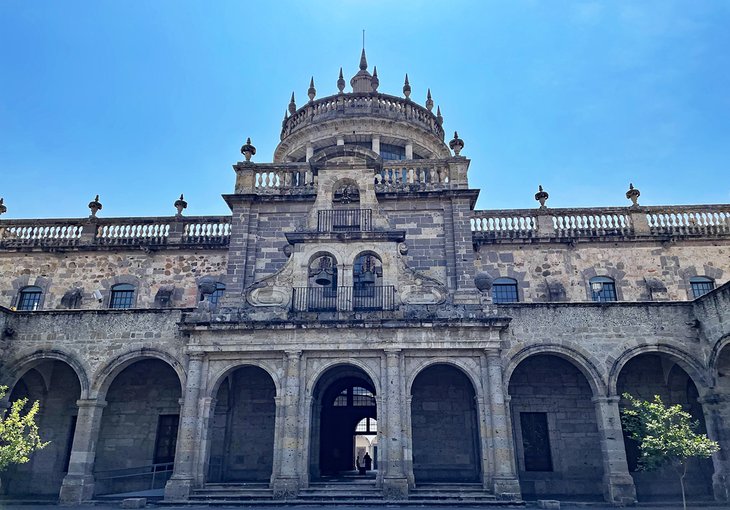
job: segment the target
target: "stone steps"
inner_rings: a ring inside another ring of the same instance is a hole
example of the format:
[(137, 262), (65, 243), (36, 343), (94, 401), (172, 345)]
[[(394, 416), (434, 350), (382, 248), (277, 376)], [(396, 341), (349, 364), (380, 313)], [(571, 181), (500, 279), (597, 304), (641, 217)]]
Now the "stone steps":
[(382, 491), (375, 486), (375, 482), (371, 480), (365, 480), (347, 483), (319, 482), (313, 483), (307, 488), (300, 489), (297, 498), (302, 501), (315, 501), (370, 502), (383, 499)]

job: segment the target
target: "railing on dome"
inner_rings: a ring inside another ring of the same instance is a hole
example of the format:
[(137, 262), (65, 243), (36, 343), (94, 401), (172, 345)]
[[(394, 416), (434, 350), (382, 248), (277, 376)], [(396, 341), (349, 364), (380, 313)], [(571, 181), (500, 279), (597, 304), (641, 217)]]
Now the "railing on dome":
[(69, 248), (89, 246), (107, 246), (111, 247), (132, 246), (227, 246), (229, 241), (231, 217), (225, 216), (197, 216), (180, 218), (172, 217), (72, 219), (0, 220), (0, 249), (27, 248)]
[(407, 190), (412, 191), (447, 189), (452, 188), (453, 181), (449, 164), (444, 160), (430, 160), (426, 159), (420, 160), (408, 160), (384, 161), (382, 169), (375, 172), (375, 188), (378, 192)]
[(643, 206), (639, 208), (575, 208), (549, 209), (545, 211), (534, 209), (494, 210), (481, 210), (473, 211), (471, 222), (471, 229), (476, 239), (521, 239), (534, 237), (555, 238), (655, 236), (664, 238), (668, 236), (705, 236), (730, 235), (730, 205), (699, 205), (697, 206)]
[(325, 97), (306, 104), (285, 120), (282, 127), (281, 138), (285, 138), (303, 127), (332, 118), (344, 116), (375, 116), (413, 123), (437, 136), (440, 140), (444, 140), (444, 131), (434, 114), (424, 107), (404, 98), (383, 94), (349, 93)]

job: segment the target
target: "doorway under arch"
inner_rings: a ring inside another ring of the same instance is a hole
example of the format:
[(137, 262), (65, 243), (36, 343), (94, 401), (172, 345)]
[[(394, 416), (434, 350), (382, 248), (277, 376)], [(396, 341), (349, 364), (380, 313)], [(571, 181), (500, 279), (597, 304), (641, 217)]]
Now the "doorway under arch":
[[(361, 369), (351, 365), (340, 365), (327, 370), (320, 378), (315, 387), (313, 394), (312, 420), (310, 450), (310, 476), (312, 480), (335, 479), (342, 475), (356, 470), (357, 454), (357, 437), (362, 435), (358, 428), (362, 428), (363, 420), (368, 434), (377, 436), (377, 406), (375, 396), (375, 387), (369, 376)], [(372, 459), (371, 468), (377, 466), (377, 457), (370, 455)]]
[(478, 414), (473, 384), (461, 369), (447, 364), (436, 364), (424, 369), (416, 376), (411, 389), (411, 419), (413, 450), (413, 471), (416, 484), (441, 482), (464, 483), (480, 482), (481, 470), (480, 441), (478, 423)]

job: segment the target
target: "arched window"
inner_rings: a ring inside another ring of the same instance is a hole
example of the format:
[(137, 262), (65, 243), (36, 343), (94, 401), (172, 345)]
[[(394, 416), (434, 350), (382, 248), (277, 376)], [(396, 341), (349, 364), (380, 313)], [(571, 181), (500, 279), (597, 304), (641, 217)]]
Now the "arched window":
[(17, 310), (22, 311), (34, 311), (39, 310), (42, 296), (42, 288), (35, 286), (28, 286), (21, 289), (21, 290), (18, 296), (17, 305)]
[(494, 303), (511, 303), (518, 302), (518, 295), (517, 280), (510, 278), (502, 277), (494, 280), (492, 286), (492, 297)]
[[(209, 296), (209, 301), (212, 307), (216, 307), (223, 295), (226, 289), (226, 285), (220, 282), (216, 282), (216, 288), (214, 292)], [(204, 301), (204, 296), (202, 293), (200, 296), (200, 301)]]
[(590, 285), (592, 301), (597, 302), (602, 302), (617, 301), (617, 294), (614, 280), (608, 277), (602, 276), (598, 276), (590, 279)]
[(129, 284), (117, 284), (112, 287), (109, 307), (113, 309), (125, 309), (132, 308), (134, 301), (135, 286)]
[(379, 284), (383, 274), (382, 263), (378, 256), (370, 253), (366, 253), (358, 256), (353, 265), (353, 284), (356, 290), (365, 290), (373, 287)]
[(705, 276), (698, 276), (690, 278), (690, 283), (692, 294), (694, 299), (698, 298), (707, 293), (714, 290), (714, 282), (712, 279)]
[(377, 434), (377, 423), (376, 419), (372, 418), (364, 418), (356, 425), (355, 434), (361, 434), (366, 435)]
[(334, 400), (332, 405), (335, 407), (344, 407), (348, 406), (359, 407), (363, 407), (376, 406), (375, 398), (372, 392), (365, 388), (360, 386), (352, 386), (342, 390)]
[(337, 292), (338, 278), (336, 261), (332, 255), (324, 254), (314, 258), (309, 266), (308, 273), (308, 283), (306, 291), (306, 310), (311, 311), (332, 311), (337, 310)]

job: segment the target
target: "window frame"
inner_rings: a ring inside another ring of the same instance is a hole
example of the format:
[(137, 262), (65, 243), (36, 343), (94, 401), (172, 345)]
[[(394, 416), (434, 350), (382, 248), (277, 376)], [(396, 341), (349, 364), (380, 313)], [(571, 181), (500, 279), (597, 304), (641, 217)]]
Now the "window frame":
[[(715, 289), (715, 281), (711, 278), (704, 275), (697, 275), (689, 278), (689, 282), (692, 299), (697, 299), (707, 294)], [(700, 286), (707, 286), (707, 291), (698, 294), (696, 289)]]
[[(588, 286), (589, 294), (592, 302), (604, 303), (609, 302), (615, 302), (619, 301), (617, 288), (615, 280), (608, 276), (603, 275), (601, 276), (595, 276), (589, 279)], [(601, 286), (601, 290), (597, 292), (594, 289), (593, 285), (600, 282)]]
[[(137, 290), (135, 285), (128, 283), (120, 283), (112, 286), (110, 290), (109, 305), (108, 309), (122, 310), (134, 308), (136, 300), (136, 292)], [(116, 301), (123, 299), (125, 301)]]
[[(492, 294), (492, 302), (496, 304), (508, 304), (520, 302), (519, 289), (518, 283), (516, 279), (508, 277), (500, 277), (495, 279), (492, 283), (491, 296)], [(497, 288), (504, 290), (508, 288), (514, 291), (514, 300), (510, 299), (506, 295), (502, 297), (498, 297), (497, 292)]]
[[(17, 297), (15, 309), (18, 311), (38, 311), (42, 306), (44, 292), (42, 288), (36, 285), (29, 285), (20, 289)], [(31, 300), (26, 300), (26, 298), (31, 296), (35, 297)], [(30, 303), (30, 307), (26, 305)]]

